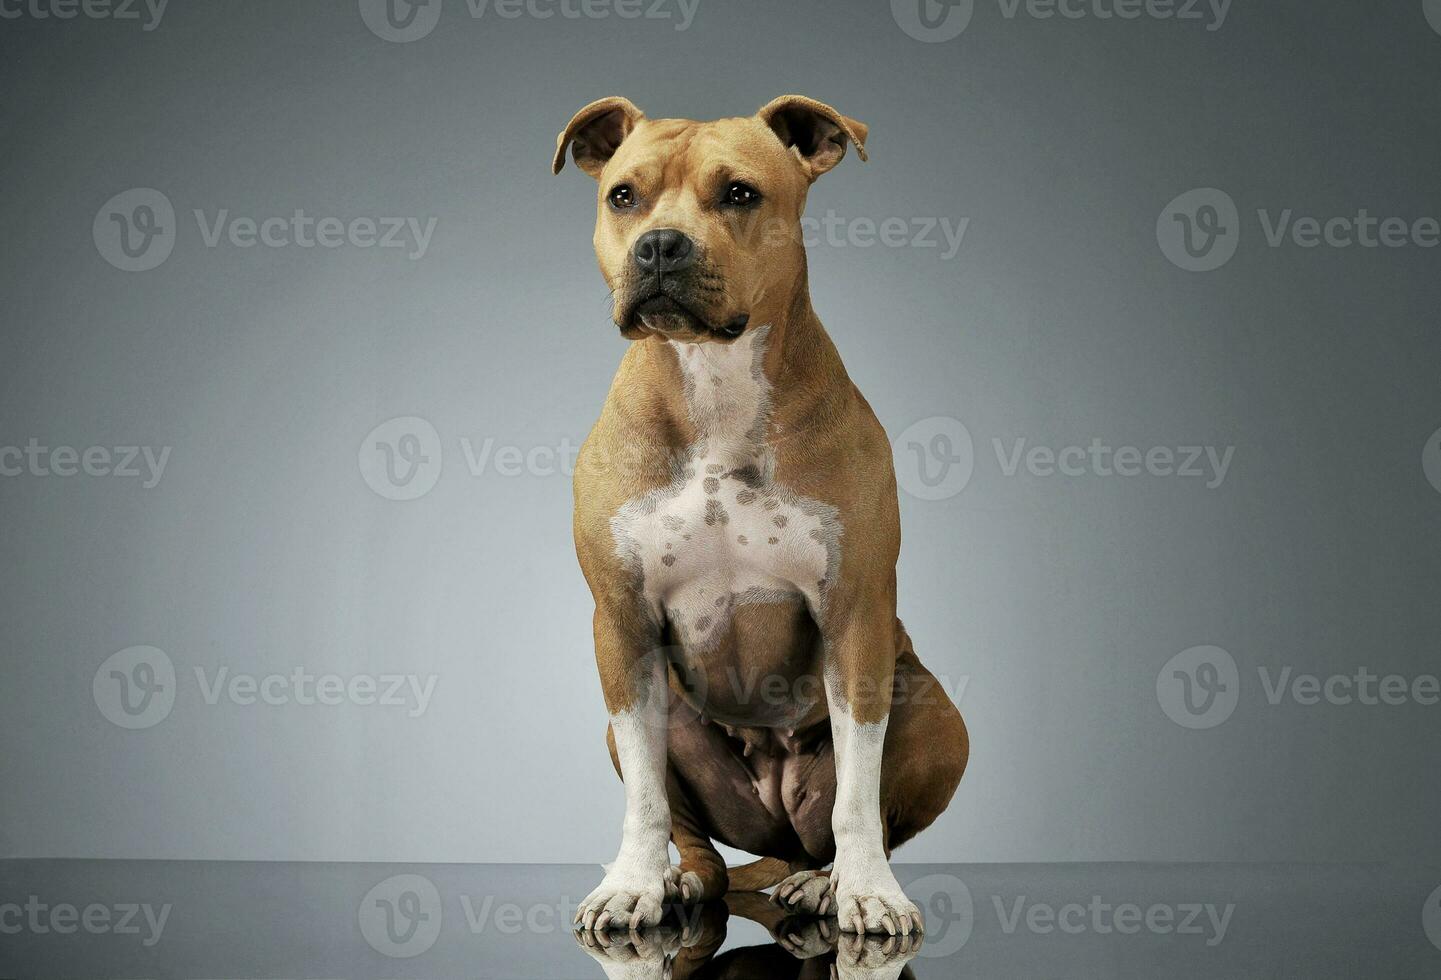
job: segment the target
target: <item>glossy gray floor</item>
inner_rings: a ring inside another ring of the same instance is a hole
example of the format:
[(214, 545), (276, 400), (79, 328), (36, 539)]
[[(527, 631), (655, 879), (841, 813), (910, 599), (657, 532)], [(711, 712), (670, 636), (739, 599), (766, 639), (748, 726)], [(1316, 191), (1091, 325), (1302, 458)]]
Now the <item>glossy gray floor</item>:
[(0, 860), (0, 978), (135, 980), (142, 978), (516, 978), (671, 977), (1034, 978), (1423, 978), (1441, 976), (1441, 869), (1355, 865), (1142, 865), (897, 866), (898, 877), (928, 916), (928, 933), (919, 949), (887, 950), (880, 940), (837, 946), (833, 923), (786, 919), (765, 901), (749, 898), (688, 913), (633, 944), (623, 935), (578, 938), (569, 925), (576, 904), (599, 879), (599, 867), (565, 865), (403, 865)]

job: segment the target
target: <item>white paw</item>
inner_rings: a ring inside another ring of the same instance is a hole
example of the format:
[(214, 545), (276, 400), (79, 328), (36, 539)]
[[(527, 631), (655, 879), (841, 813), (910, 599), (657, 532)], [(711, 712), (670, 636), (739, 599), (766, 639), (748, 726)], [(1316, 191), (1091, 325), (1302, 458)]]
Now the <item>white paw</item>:
[(637, 929), (658, 924), (661, 920), (669, 886), (674, 887), (679, 895), (680, 882), (670, 886), (670, 875), (668, 869), (653, 872), (613, 867), (598, 887), (579, 904), (574, 922), (586, 931), (603, 931), (613, 928)]
[(908, 936), (874, 936), (850, 934), (843, 935), (838, 943), (836, 959), (832, 967), (832, 980), (899, 980), (907, 963), (917, 955), (923, 943), (923, 936), (917, 931)]
[(673, 959), (682, 946), (677, 929), (661, 929), (642, 932), (612, 933), (583, 930), (575, 934), (576, 941), (602, 968), (608, 980), (667, 980), (671, 976)]
[(888, 865), (881, 861), (866, 862), (858, 866), (844, 865), (839, 858), (831, 876), (835, 897), (835, 913), (842, 931), (859, 934), (868, 933), (906, 936), (924, 932), (924, 923), (919, 908), (905, 896)]

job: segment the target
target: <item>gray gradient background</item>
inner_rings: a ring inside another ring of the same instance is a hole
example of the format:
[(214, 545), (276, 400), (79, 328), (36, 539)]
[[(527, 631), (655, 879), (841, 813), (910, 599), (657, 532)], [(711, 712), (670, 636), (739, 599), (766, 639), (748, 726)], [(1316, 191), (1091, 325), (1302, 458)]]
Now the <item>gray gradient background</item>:
[[(970, 218), (965, 245), (949, 262), (936, 249), (817, 246), (810, 257), (814, 302), (856, 380), (892, 434), (931, 415), (962, 420), (976, 440), (976, 473), (962, 494), (934, 503), (904, 496), (899, 610), (930, 668), (968, 682), (962, 704), (976, 744), (971, 769), (945, 817), (901, 853), (907, 861), (1437, 860), (1441, 707), (1266, 706), (1255, 671), (1436, 673), (1441, 622), (1441, 496), (1422, 475), (1422, 447), (1441, 423), (1441, 249), (1267, 249), (1254, 213), (1441, 215), (1441, 41), (1416, 1), (1236, 0), (1221, 31), (1173, 21), (1007, 20), (986, 0), (960, 38), (928, 45), (905, 35), (885, 2), (702, 2), (689, 31), (668, 20), (471, 19), (455, 0), (427, 39), (389, 44), (369, 32), (352, 2), (173, 3), (157, 31), (111, 21), (0, 20), (0, 218), (0, 444), (173, 446), (160, 486), (113, 478), (0, 479), (0, 856), (406, 861), (594, 862), (614, 855), (624, 801), (602, 743), (605, 719), (590, 649), (590, 602), (572, 551), (568, 478), (468, 473), (459, 439), (531, 448), (584, 437), (622, 353), (589, 247), (595, 185), (576, 170), (549, 175), (554, 133), (587, 100), (624, 93), (656, 117), (742, 114), (789, 90), (823, 99), (872, 126), (870, 164), (850, 157), (812, 191), (811, 215)], [(439, 225), (423, 260), (376, 250), (204, 248), (191, 210), (251, 215), (436, 216)], [(418, 719), (394, 708), (206, 705), (192, 671), (438, 674), (432, 706)], [(1002, 476), (990, 440), (1237, 447), (1227, 481)], [(92, 702), (91, 676), (110, 653), (140, 643), (164, 648), (182, 675), (171, 717), (144, 732), (112, 727)], [(1237, 257), (1209, 275), (1178, 270), (1156, 247), (1156, 215), (1183, 190), (1226, 188), (1246, 220)], [(164, 190), (181, 216), (175, 252), (158, 270), (127, 275), (100, 258), (90, 224), (106, 199), (132, 186)], [(1178, 728), (1156, 703), (1156, 673), (1172, 655), (1201, 643), (1229, 649), (1245, 678), (1236, 715), (1209, 732)], [(381, 499), (361, 480), (356, 451), (373, 426), (404, 414), (430, 420), (446, 451), (436, 489), (411, 503)]]

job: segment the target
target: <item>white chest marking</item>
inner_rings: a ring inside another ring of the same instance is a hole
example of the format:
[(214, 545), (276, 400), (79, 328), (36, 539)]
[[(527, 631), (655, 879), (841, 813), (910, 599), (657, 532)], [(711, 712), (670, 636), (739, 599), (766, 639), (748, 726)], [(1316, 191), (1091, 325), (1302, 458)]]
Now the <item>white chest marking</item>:
[(774, 453), (765, 441), (770, 412), (770, 385), (761, 366), (769, 327), (763, 325), (730, 344), (673, 344), (685, 381), (685, 397), (697, 438), (684, 454), (672, 484), (624, 503), (610, 522), (619, 555), (639, 573), (643, 596), (657, 622), (668, 619), (687, 649), (704, 650), (725, 633), (735, 604), (802, 597), (818, 619), (839, 559), (840, 526), (833, 507), (798, 495), (774, 480)]

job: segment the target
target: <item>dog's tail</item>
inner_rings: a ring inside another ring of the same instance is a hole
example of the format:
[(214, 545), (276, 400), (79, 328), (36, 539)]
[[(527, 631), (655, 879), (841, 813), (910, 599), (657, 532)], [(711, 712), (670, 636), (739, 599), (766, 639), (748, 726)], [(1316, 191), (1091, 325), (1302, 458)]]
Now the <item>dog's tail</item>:
[(728, 868), (729, 891), (738, 892), (757, 892), (780, 883), (793, 872), (789, 862), (776, 858), (763, 858), (744, 865)]

